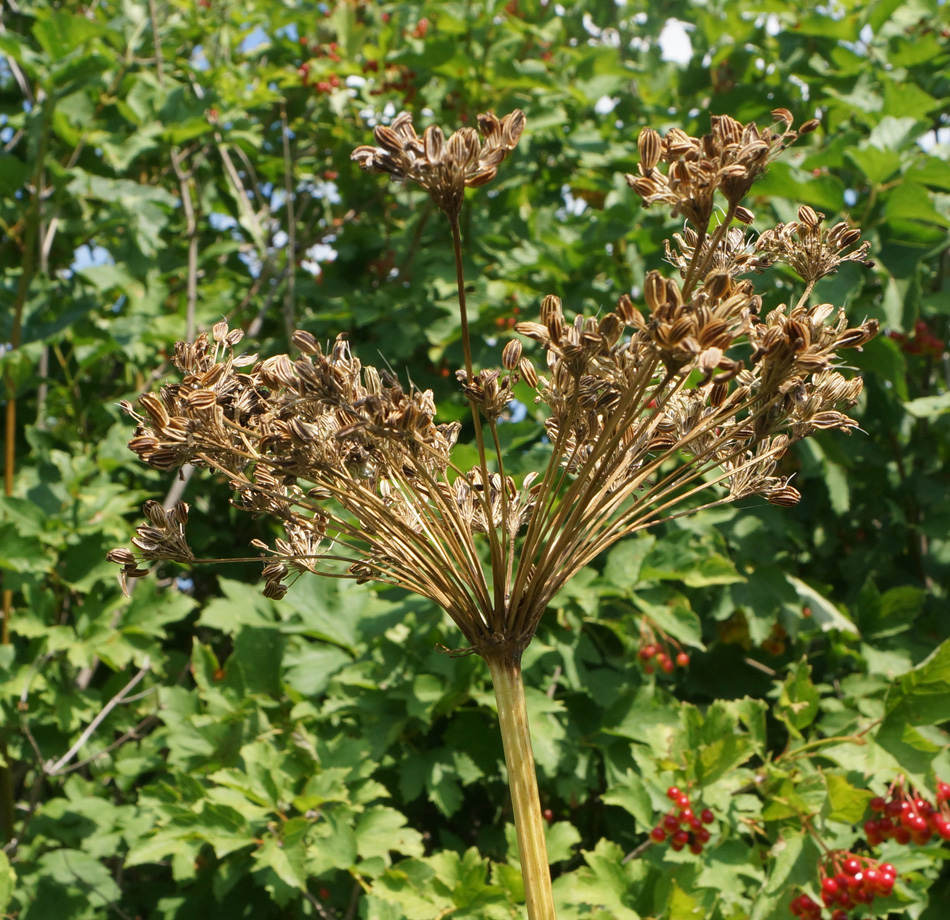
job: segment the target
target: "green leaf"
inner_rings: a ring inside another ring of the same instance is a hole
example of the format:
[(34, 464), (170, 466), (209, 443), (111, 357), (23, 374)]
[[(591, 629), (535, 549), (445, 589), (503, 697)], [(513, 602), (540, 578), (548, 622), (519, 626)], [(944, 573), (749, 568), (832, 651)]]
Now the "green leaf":
[(803, 581), (787, 573), (786, 579), (795, 589), (803, 605), (810, 608), (815, 622), (819, 624), (823, 630), (836, 630), (854, 635), (859, 635), (856, 625), (842, 613), (822, 595)]
[(922, 663), (904, 675), (887, 694), (885, 724), (889, 722), (901, 722), (913, 725), (934, 725), (947, 721), (950, 716), (950, 640), (946, 640), (939, 645)]
[(916, 418), (932, 418), (942, 415), (950, 410), (950, 392), (934, 396), (920, 397), (905, 403), (904, 407), (908, 413)]
[(621, 807), (634, 817), (640, 830), (649, 829), (652, 825), (654, 818), (654, 809), (647, 790), (638, 774), (628, 770), (621, 781), (611, 786), (603, 796), (604, 803)]
[(811, 679), (811, 666), (804, 660), (793, 665), (783, 683), (777, 707), (776, 714), (796, 735), (813, 722), (818, 712), (820, 696)]
[(866, 789), (862, 788), (856, 788), (843, 777), (837, 774), (828, 772), (825, 776), (829, 798), (828, 803), (827, 820), (850, 824), (857, 824), (861, 821), (874, 794)]
[(16, 882), (16, 874), (13, 869), (6, 854), (0, 851), (0, 911), (6, 913), (12, 899)]
[(950, 227), (950, 218), (936, 209), (930, 194), (924, 186), (913, 182), (905, 181), (892, 190), (887, 198), (886, 213), (889, 221), (925, 222), (944, 228)]
[(781, 833), (780, 839), (772, 848), (770, 854), (774, 861), (770, 869), (767, 882), (754, 902), (749, 920), (773, 920), (778, 914), (778, 905), (788, 897), (788, 893), (796, 888), (808, 886), (813, 882), (818, 862), (821, 854), (812, 836), (786, 827)]
[(265, 694), (276, 698), (281, 695), (281, 684), (280, 673), (282, 657), (287, 640), (277, 629), (266, 629), (243, 627), (234, 639), (234, 650), (227, 663), (229, 675), (233, 674), (235, 667), (240, 674), (243, 692)]
[(33, 26), (33, 33), (49, 57), (54, 61), (65, 57), (74, 50), (89, 41), (99, 37), (103, 34), (103, 27), (95, 20), (66, 11), (40, 10), (40, 14)]
[(379, 805), (366, 810), (359, 818), (355, 828), (356, 848), (360, 859), (367, 860), (375, 857), (382, 858), (389, 865), (391, 853), (396, 853), (406, 856), (421, 857), (424, 852), (423, 838), (419, 832), (408, 827), (406, 816), (390, 807)]
[(292, 888), (303, 891), (307, 889), (307, 857), (304, 841), (309, 825), (305, 818), (294, 818), (281, 825), (280, 834), (272, 833), (266, 835), (262, 843), (254, 853), (253, 858), (258, 867), (271, 868), (282, 882)]
[(863, 175), (870, 184), (878, 185), (886, 181), (899, 170), (901, 162), (900, 154), (892, 149), (882, 150), (872, 146), (861, 149), (851, 149), (846, 152), (847, 157)]

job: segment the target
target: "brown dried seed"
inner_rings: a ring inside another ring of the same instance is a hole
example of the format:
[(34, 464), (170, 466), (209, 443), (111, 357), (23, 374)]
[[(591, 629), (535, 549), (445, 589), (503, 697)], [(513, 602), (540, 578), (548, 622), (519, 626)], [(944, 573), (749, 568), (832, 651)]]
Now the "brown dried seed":
[(817, 212), (809, 206), (804, 205), (799, 208), (798, 215), (799, 221), (808, 228), (817, 228), (824, 217), (824, 215)]
[(215, 341), (219, 343), (225, 341), (229, 330), (227, 322), (221, 321), (213, 326), (212, 332)]
[(502, 364), (508, 370), (515, 370), (519, 365), (522, 353), (522, 344), (520, 340), (513, 339), (506, 344), (502, 354)]
[[(169, 421), (169, 416), (161, 399), (152, 393), (145, 393), (139, 399), (139, 403), (149, 416), (152, 422), (159, 428), (165, 427)], [(131, 412), (131, 405), (125, 410)]]
[(546, 345), (551, 338), (547, 327), (539, 323), (528, 321), (517, 322), (513, 331)]
[(767, 499), (771, 504), (782, 507), (792, 507), (798, 504), (801, 498), (801, 493), (792, 486), (786, 485), (784, 487), (778, 488), (773, 490), (766, 495)]
[(644, 283), (644, 294), (647, 306), (651, 312), (655, 312), (667, 303), (667, 288), (666, 281), (659, 272), (655, 270), (651, 270), (646, 276)]
[(728, 393), (728, 384), (721, 382), (717, 382), (711, 387), (709, 395), (709, 401), (712, 406), (717, 407), (721, 407)]
[(431, 125), (424, 131), (423, 140), (426, 157), (430, 164), (437, 164), (441, 161), (445, 151), (445, 138), (441, 128), (436, 125)]
[(526, 357), (522, 357), (519, 363), (519, 367), (523, 380), (532, 388), (537, 388), (539, 381), (537, 372), (532, 362)]
[(466, 176), (465, 185), (470, 188), (478, 188), (490, 182), (497, 174), (497, 169), (493, 167), (484, 169)]
[(108, 552), (106, 556), (107, 561), (123, 565), (135, 566), (136, 562), (136, 558), (134, 554), (126, 548), (116, 548)]
[(303, 330), (296, 330), (293, 334), (292, 339), (294, 346), (305, 355), (317, 355), (323, 353), (319, 343), (311, 333)]
[(647, 170), (651, 169), (656, 166), (661, 157), (663, 147), (662, 140), (659, 134), (651, 128), (644, 128), (640, 133), (638, 139), (638, 147), (643, 168)]
[(754, 212), (744, 206), (736, 207), (735, 216), (737, 220), (744, 224), (749, 225), (753, 223), (755, 219)]
[(206, 410), (216, 405), (217, 401), (217, 396), (213, 390), (203, 388), (199, 388), (189, 391), (184, 400), (185, 405), (190, 409), (197, 411)]
[(728, 272), (722, 271), (712, 271), (706, 275), (703, 284), (703, 288), (705, 293), (715, 300), (721, 300), (730, 294), (733, 286), (731, 277)]

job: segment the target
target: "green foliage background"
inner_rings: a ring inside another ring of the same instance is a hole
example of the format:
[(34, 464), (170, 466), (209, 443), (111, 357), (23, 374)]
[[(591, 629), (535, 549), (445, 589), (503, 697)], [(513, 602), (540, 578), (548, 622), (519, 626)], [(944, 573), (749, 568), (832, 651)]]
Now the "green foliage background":
[[(437, 390), (443, 419), (463, 415), (450, 373), (462, 362), (453, 268), (443, 226), (422, 194), (359, 174), (348, 153), (403, 106), (450, 129), (487, 110), (525, 109), (529, 126), (515, 155), (463, 213), (478, 363), (494, 365), (512, 315), (533, 319), (542, 295), (557, 292), (570, 312), (609, 306), (663, 261), (662, 238), (680, 227), (638, 206), (622, 175), (634, 169), (639, 128), (706, 130), (710, 111), (765, 124), (775, 106), (823, 121), (753, 191), (758, 227), (793, 219), (800, 203), (858, 223), (872, 242), (873, 272), (846, 265), (818, 294), (886, 328), (855, 360), (866, 382), (859, 434), (812, 439), (791, 461), (804, 501), (792, 511), (754, 505), (692, 517), (618, 547), (565, 590), (527, 652), (525, 673), (561, 917), (783, 919), (796, 885), (815, 893), (819, 847), (860, 847), (865, 803), (901, 773), (933, 795), (935, 775), (950, 779), (946, 727), (950, 714), (949, 292), (950, 10), (937, 0), (806, 2), (574, 2), (316, 3), (273, 0), (108, 0), (87, 4), (7, 0), (0, 29), (0, 335), (8, 428), (8, 493), (0, 505), (0, 571), (12, 604), (0, 651), (3, 830), (8, 843), (0, 860), (0, 909), (23, 920), (106, 917), (307, 917), (415, 920), (519, 917), (522, 894), (487, 671), (476, 658), (449, 658), (458, 637), (437, 610), (404, 594), (309, 578), (277, 605), (255, 593), (256, 566), (158, 572), (124, 599), (105, 551), (126, 544), (141, 501), (182, 486), (138, 465), (125, 447), (131, 427), (116, 405), (168, 378), (174, 342), (223, 318), (246, 329), (262, 355), (287, 350), (294, 327), (327, 339), (347, 330), (357, 353)], [(902, 872), (897, 891), (876, 913), (937, 920), (950, 910), (946, 849), (889, 845), (881, 852)], [(202, 555), (237, 555), (269, 525), (235, 516), (222, 484), (197, 476), (182, 485), (192, 509), (191, 543)], [(674, 781), (716, 812), (713, 841), (701, 858), (643, 845)], [(672, 679), (647, 675), (636, 661), (644, 622), (653, 623), (691, 651), (692, 666)], [(659, 35), (673, 19), (686, 23), (693, 53), (685, 65), (662, 59)], [(768, 278), (767, 307), (794, 295), (791, 275)], [(532, 418), (506, 427), (513, 445), (531, 439)], [(106, 706), (138, 673), (141, 681), (113, 707)]]

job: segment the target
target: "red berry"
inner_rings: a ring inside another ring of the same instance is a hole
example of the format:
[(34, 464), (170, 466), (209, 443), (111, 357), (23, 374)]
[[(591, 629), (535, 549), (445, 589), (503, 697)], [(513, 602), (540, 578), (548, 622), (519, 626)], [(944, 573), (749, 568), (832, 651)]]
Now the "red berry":
[(681, 809), (690, 808), (690, 800), (689, 796), (685, 793), (680, 793), (675, 802), (677, 806)]
[(679, 827), (679, 822), (677, 818), (674, 814), (670, 813), (663, 818), (663, 826), (670, 831), (676, 831)]
[(824, 878), (821, 884), (822, 892), (832, 895), (836, 895), (838, 893), (839, 887), (834, 878)]
[(549, 808), (543, 810), (543, 817), (546, 822), (550, 823), (554, 819), (553, 811)]
[(680, 652), (676, 657), (676, 664), (681, 667), (686, 667), (690, 664), (690, 659), (689, 655), (685, 652)]
[(941, 781), (937, 783), (937, 801), (940, 802), (950, 800), (950, 784)]
[(679, 817), (681, 823), (690, 823), (691, 819), (695, 817), (692, 809), (688, 807), (685, 807), (680, 810)]
[(700, 855), (703, 851), (703, 844), (697, 841), (690, 844), (690, 851), (695, 855)]
[(859, 860), (853, 857), (850, 857), (843, 862), (843, 871), (848, 875), (853, 877), (861, 872), (861, 864)]
[(879, 797), (872, 798), (869, 804), (871, 810), (876, 812), (880, 812), (884, 810), (886, 803), (883, 798), (878, 796)]
[(705, 828), (701, 827), (695, 831), (695, 836), (696, 840), (704, 844), (710, 840), (710, 832)]
[(683, 830), (679, 830), (672, 835), (672, 839), (674, 843), (679, 843), (682, 845), (686, 845), (689, 841), (689, 833)]
[(710, 824), (714, 822), (715, 818), (713, 812), (708, 808), (706, 808), (701, 811), (700, 816), (702, 823), (706, 824)]
[(681, 794), (681, 792), (679, 788), (675, 786), (670, 786), (666, 792), (667, 798), (673, 801), (677, 800)]
[(650, 831), (650, 836), (655, 842), (660, 843), (664, 842), (666, 838), (666, 834), (662, 827), (655, 827)]

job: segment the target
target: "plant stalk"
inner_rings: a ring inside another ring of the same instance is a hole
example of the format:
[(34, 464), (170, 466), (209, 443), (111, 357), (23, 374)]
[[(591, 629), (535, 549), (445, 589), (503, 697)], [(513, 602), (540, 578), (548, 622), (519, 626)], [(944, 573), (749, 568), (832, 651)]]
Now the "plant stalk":
[(541, 810), (520, 661), (520, 651), (514, 653), (509, 649), (483, 652), (492, 676), (511, 795), (526, 899), (528, 920), (556, 920), (545, 836), (545, 827)]

